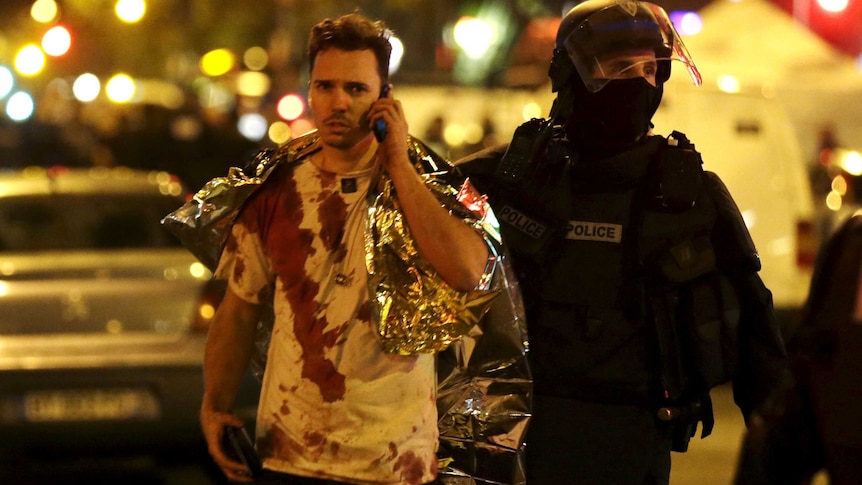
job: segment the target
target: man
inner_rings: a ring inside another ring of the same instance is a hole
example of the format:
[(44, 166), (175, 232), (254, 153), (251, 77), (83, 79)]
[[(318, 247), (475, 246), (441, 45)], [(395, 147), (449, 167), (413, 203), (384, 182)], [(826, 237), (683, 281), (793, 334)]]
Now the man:
[(557, 96), (548, 120), (531, 120), (517, 129), (510, 144), (477, 153), (455, 164), (488, 198), (501, 223), (503, 236), (524, 292), (534, 386), (533, 417), (527, 432), (527, 482), (533, 484), (668, 484), (671, 450), (684, 452), (700, 421), (705, 436), (713, 427), (709, 388), (733, 378), (736, 402), (747, 417), (782, 379), (786, 357), (768, 291), (758, 277), (759, 258), (736, 206), (717, 175), (702, 170), (700, 156), (680, 133), (667, 138), (650, 134), (651, 120), (661, 100), (663, 83), (669, 78), (672, 60), (682, 62), (696, 84), (700, 76), (664, 11), (654, 4), (629, 0), (589, 0), (572, 8), (561, 21), (549, 74)]
[[(264, 465), (260, 483), (358, 483), (421, 484), (436, 479), (437, 423), (434, 356), (428, 353), (403, 355), (384, 352), (374, 321), (383, 311), (369, 300), (365, 241), (370, 187), (382, 173), (391, 181), (403, 218), (422, 257), (454, 291), (469, 292), (483, 280), (489, 257), (488, 246), (475, 229), (443, 208), (422, 179), (408, 154), (410, 137), (401, 104), (390, 96), (379, 97), (387, 81), (390, 47), (382, 23), (374, 23), (355, 13), (320, 23), (313, 28), (308, 45), (311, 65), (309, 102), (318, 131), (279, 151), (291, 159), (273, 169), (266, 180), (245, 202), (234, 223), (215, 276), (228, 279), (228, 290), (210, 328), (205, 355), (205, 392), (201, 412), (201, 422), (211, 455), (230, 480), (250, 482), (249, 467), (227, 458), (220, 444), (225, 428), (244, 424), (230, 410), (243, 372), (253, 352), (256, 324), (269, 301), (273, 304), (275, 318), (263, 381), (256, 429), (258, 451)], [(371, 126), (384, 121), (386, 134), (378, 144)]]

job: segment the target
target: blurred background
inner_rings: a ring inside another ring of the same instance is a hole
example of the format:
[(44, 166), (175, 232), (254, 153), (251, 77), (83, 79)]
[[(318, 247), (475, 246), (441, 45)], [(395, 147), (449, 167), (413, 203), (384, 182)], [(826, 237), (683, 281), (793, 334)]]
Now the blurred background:
[[(194, 188), (241, 160), (257, 146), (277, 144), (309, 129), (305, 101), (308, 68), (304, 52), (309, 28), (321, 19), (355, 10), (388, 22), (395, 45), (392, 81), (397, 88), (420, 86), (482, 88), (473, 91), (474, 105), (465, 107), (441, 102), (439, 112), (417, 103), (404, 91), (413, 134), (442, 139), (455, 158), (487, 142), (504, 140), (524, 118), (548, 114), (547, 68), (559, 19), (576, 2), (557, 0), (349, 0), (258, 0), (252, 3), (221, 0), (3, 0), (0, 15), (0, 168), (35, 164), (120, 165), (169, 170)], [(706, 45), (689, 46), (696, 61), (722, 65), (730, 47), (742, 35), (748, 71), (788, 60), (792, 63), (776, 67), (767, 81), (773, 86), (792, 81), (808, 67), (824, 74), (829, 65), (862, 64), (862, 3), (858, 0), (766, 0), (780, 22), (789, 19), (804, 35), (791, 35), (775, 29), (776, 19), (744, 14), (748, 0), (738, 2), (744, 23), (730, 24), (720, 18), (710, 21), (702, 9), (712, 6), (708, 0), (660, 0), (689, 44), (695, 44), (702, 31), (713, 30)], [(807, 114), (801, 140), (807, 153), (815, 149), (820, 127), (833, 130), (842, 142), (850, 142), (835, 121)], [(491, 89), (515, 90), (521, 106), (501, 105)], [(798, 80), (835, 91), (828, 78), (803, 76)], [(821, 48), (821, 58), (807, 59), (811, 41)], [(779, 60), (772, 49), (781, 49)]]
[[(576, 2), (557, 0), (259, 0), (2, 0), (0, 7), (0, 173), (41, 166), (52, 179), (57, 169), (124, 167), (168, 175), (192, 192), (233, 166), (243, 166), (259, 148), (276, 146), (313, 128), (305, 101), (309, 67), (304, 53), (308, 32), (317, 21), (356, 10), (387, 23), (394, 47), (391, 77), (395, 95), (405, 105), (411, 132), (452, 160), (489, 145), (505, 142), (522, 121), (547, 115), (553, 99), (546, 73), (561, 16)], [(764, 261), (763, 278), (772, 290), (788, 336), (804, 299), (818, 247), (838, 223), (860, 207), (862, 148), (862, 0), (657, 0), (670, 14), (704, 77), (704, 85), (695, 89), (677, 69), (665, 88), (665, 102), (655, 117), (656, 131), (665, 135), (676, 129), (686, 132), (704, 155), (705, 168), (716, 171), (734, 194)], [(715, 435), (675, 458), (673, 484), (729, 484), (743, 426), (727, 388), (715, 392), (718, 422)], [(52, 394), (52, 420), (68, 419), (70, 407), (98, 404), (102, 413), (117, 396)], [(181, 464), (170, 478), (145, 476), (144, 483), (210, 483), (219, 475), (210, 468), (192, 472)], [(16, 265), (0, 251), (0, 305), (10, 305)], [(0, 371), (29, 365), (3, 355), (12, 351), (0, 318)], [(14, 477), (14, 469), (0, 452), (0, 478)], [(25, 391), (13, 391), (0, 380), (0, 393), (16, 403)], [(0, 425), (19, 422), (18, 413), (0, 415)], [(200, 395), (196, 386), (187, 395), (193, 409)], [(87, 475), (87, 483), (112, 483)], [(107, 328), (119, 333), (115, 317)], [(29, 466), (35, 474), (45, 461)]]

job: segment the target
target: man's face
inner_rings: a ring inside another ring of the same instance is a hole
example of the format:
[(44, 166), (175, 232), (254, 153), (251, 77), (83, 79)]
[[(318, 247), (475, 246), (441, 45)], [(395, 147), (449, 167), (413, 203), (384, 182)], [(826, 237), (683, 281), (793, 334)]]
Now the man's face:
[(653, 87), (657, 85), (656, 75), (658, 67), (655, 54), (652, 50), (646, 49), (642, 50), (632, 50), (617, 52), (610, 55), (599, 60), (593, 72), (593, 77), (597, 79), (628, 79), (642, 77), (648, 81)]
[(370, 134), (369, 123), (367, 113), (372, 103), (378, 99), (382, 83), (378, 71), (378, 66), (376, 58), (371, 50), (346, 51), (335, 48), (331, 48), (318, 52), (311, 72), (309, 102), (320, 138), (325, 145), (340, 149), (350, 149)]

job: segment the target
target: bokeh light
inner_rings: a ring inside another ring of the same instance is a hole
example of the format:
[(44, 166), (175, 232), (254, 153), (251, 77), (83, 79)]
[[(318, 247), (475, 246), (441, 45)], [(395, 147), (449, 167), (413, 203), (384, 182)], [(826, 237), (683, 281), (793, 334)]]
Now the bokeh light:
[(21, 91), (12, 94), (6, 104), (6, 113), (8, 117), (14, 121), (20, 122), (25, 121), (31, 117), (34, 111), (35, 105), (33, 99), (28, 93)]
[(734, 76), (730, 75), (722, 75), (718, 77), (717, 82), (718, 88), (722, 91), (728, 93), (739, 93), (741, 89), (740, 83), (738, 79)]
[(8, 68), (4, 66), (0, 66), (0, 99), (4, 98), (5, 96), (9, 94), (14, 86), (14, 78), (12, 72)]
[(399, 69), (405, 52), (403, 43), (400, 39), (390, 32), (389, 41), (392, 47), (392, 48), (388, 73), (391, 75), (397, 72)]
[(200, 58), (200, 69), (203, 74), (214, 77), (220, 76), (228, 72), (233, 68), (235, 63), (233, 54), (228, 49), (217, 49), (206, 53)]
[(674, 11), (669, 14), (669, 16), (676, 29), (681, 36), (690, 36), (695, 35), (701, 32), (703, 27), (703, 23), (701, 17), (697, 12), (687, 11)]
[(848, 8), (849, 2), (848, 0), (817, 0), (818, 5), (824, 10), (828, 12), (835, 13), (842, 12)]
[(244, 137), (252, 141), (259, 141), (267, 134), (268, 126), (266, 119), (262, 115), (255, 113), (241, 115), (237, 123), (237, 129)]
[(271, 84), (269, 76), (263, 73), (255, 71), (244, 71), (237, 76), (236, 86), (237, 94), (244, 96), (261, 97), (265, 95), (269, 92)]
[(61, 56), (67, 53), (71, 47), (71, 33), (64, 27), (59, 25), (53, 27), (46, 32), (42, 39), (42, 48), (46, 54), (56, 57)]
[(90, 102), (97, 98), (101, 89), (101, 83), (97, 76), (91, 73), (84, 73), (76, 78), (76, 79), (73, 83), (72, 89), (74, 97), (81, 102)]
[(289, 125), (283, 121), (276, 121), (270, 125), (268, 132), (268, 136), (271, 141), (278, 145), (280, 145), (290, 140), (292, 132)]
[(522, 117), (525, 122), (534, 118), (540, 118), (542, 114), (542, 110), (538, 103), (530, 102), (525, 105), (522, 111)]
[(289, 94), (282, 97), (277, 104), (277, 112), (280, 117), (288, 121), (294, 120), (300, 117), (305, 111), (305, 102), (302, 97), (296, 94)]
[(51, 22), (58, 16), (58, 6), (54, 0), (36, 0), (31, 7), (30, 14), (35, 21), (46, 24)]
[(23, 47), (18, 53), (15, 58), (15, 69), (21, 74), (27, 76), (33, 76), (41, 72), (45, 65), (46, 60), (43, 52), (40, 47), (34, 44), (30, 44)]
[(243, 56), (243, 62), (247, 68), (253, 71), (259, 71), (265, 68), (269, 61), (269, 56), (267, 52), (263, 47), (255, 46), (246, 50)]
[(109, 79), (106, 85), (106, 94), (110, 100), (116, 103), (127, 103), (132, 100), (136, 92), (134, 80), (129, 76), (125, 74), (118, 74)]
[(140, 21), (144, 17), (146, 10), (146, 4), (144, 0), (118, 0), (115, 6), (115, 12), (118, 18), (124, 22), (129, 23), (135, 23)]
[(494, 41), (494, 32), (492, 27), (489, 23), (474, 17), (465, 16), (459, 19), (454, 28), (453, 34), (455, 41), (469, 59), (479, 59), (484, 56)]

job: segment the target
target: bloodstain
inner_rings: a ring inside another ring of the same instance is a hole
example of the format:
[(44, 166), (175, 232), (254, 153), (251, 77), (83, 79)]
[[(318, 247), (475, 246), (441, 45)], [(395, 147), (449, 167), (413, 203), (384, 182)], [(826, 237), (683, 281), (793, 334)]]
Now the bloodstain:
[(281, 430), (274, 426), (269, 429), (266, 435), (258, 441), (258, 450), (260, 455), (285, 460), (289, 460), (293, 457), (302, 456), (305, 450), (301, 444), (291, 439)]
[(401, 479), (407, 483), (414, 484), (421, 484), (425, 469), (425, 465), (424, 460), (415, 455), (412, 451), (409, 451), (398, 458), (393, 468), (394, 471), (401, 471), (400, 475)]
[[(303, 215), (302, 201), (294, 179), (290, 176), (290, 171), (283, 171), (269, 184), (265, 184), (253, 197), (259, 208), (254, 211), (245, 211), (241, 216), (246, 227), (253, 232), (260, 232), (262, 228), (267, 228), (261, 236), (264, 241), (274, 270), (283, 283), (285, 296), (294, 313), (294, 334), (302, 350), (302, 377), (318, 385), (324, 402), (333, 402), (343, 398), (345, 391), (345, 376), (338, 372), (333, 362), (325, 358), (325, 348), (333, 346), (343, 329), (325, 332), (328, 323), (325, 318), (314, 317), (320, 306), (315, 299), (319, 289), (319, 283), (312, 280), (305, 270), (306, 260), (316, 252), (313, 247), (314, 235), (312, 231), (300, 228)], [(344, 221), (344, 208), (339, 213), (338, 204), (327, 201), (328, 206), (321, 231), (324, 243), (330, 250), (333, 237), (340, 238)], [(342, 228), (336, 227), (339, 220)]]
[(357, 311), (356, 319), (367, 322), (370, 322), (371, 319), (370, 302), (366, 300)]
[(333, 252), (340, 245), (343, 235), (346, 217), (346, 205), (340, 194), (333, 192), (328, 195), (319, 206), (318, 217), (321, 228), (320, 231), (320, 236), (327, 251)]

